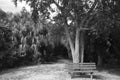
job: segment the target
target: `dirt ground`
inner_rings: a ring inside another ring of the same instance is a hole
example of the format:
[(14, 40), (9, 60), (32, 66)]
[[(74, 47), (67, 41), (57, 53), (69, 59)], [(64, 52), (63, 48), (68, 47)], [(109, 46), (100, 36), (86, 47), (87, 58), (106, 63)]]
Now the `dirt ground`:
[[(90, 80), (89, 76), (87, 77), (79, 77), (73, 78), (71, 79), (70, 75), (67, 72), (65, 68), (66, 63), (65, 62), (67, 61), (63, 60), (61, 61), (60, 61), (56, 63), (46, 64), (31, 66), (23, 67), (19, 68), (11, 69), (4, 71), (0, 72), (0, 80), (86, 80)], [(118, 68), (119, 69), (114, 69), (104, 70), (98, 71), (96, 72), (93, 80), (120, 80), (120, 69)]]

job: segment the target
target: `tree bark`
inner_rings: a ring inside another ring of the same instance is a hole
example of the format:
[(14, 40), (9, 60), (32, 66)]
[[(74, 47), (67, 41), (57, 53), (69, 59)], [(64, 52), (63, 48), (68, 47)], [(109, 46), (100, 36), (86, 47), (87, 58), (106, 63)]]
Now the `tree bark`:
[(102, 62), (103, 64), (102, 60), (102, 56), (98, 55), (97, 67), (98, 66), (102, 66)]
[(76, 29), (75, 44), (75, 51), (73, 56), (74, 58), (73, 59), (73, 63), (79, 63), (80, 61), (79, 46), (80, 45), (79, 42), (79, 38), (80, 34), (79, 29)]
[(79, 45), (80, 45), (79, 42), (79, 38), (80, 34), (79, 29), (76, 29), (75, 40), (75, 46), (71, 38), (68, 28), (66, 27), (65, 29), (67, 38), (70, 46), (72, 57), (73, 63), (79, 63), (80, 61), (79, 48), (80, 50)]
[(69, 31), (67, 26), (65, 27), (66, 35), (66, 36), (68, 40), (71, 52), (72, 56), (73, 61), (74, 60), (74, 56), (73, 58), (74, 55), (74, 51), (75, 51), (74, 45), (71, 38)]
[(81, 31), (80, 40), (80, 62), (83, 63), (84, 61), (84, 33), (85, 32)]

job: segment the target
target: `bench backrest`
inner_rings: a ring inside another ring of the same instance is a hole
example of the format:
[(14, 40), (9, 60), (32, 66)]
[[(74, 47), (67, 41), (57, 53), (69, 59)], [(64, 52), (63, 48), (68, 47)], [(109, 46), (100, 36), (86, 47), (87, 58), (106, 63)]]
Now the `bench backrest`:
[(89, 70), (95, 70), (96, 68), (96, 67), (95, 63), (71, 63), (67, 65), (67, 68), (70, 69), (75, 69), (78, 70), (76, 69)]

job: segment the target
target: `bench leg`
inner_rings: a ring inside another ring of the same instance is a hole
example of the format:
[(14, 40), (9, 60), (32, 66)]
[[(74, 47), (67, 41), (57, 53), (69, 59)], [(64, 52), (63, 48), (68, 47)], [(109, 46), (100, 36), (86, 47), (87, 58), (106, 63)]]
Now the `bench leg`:
[(93, 73), (90, 73), (90, 76), (91, 80), (93, 80)]
[(72, 79), (74, 75), (73, 75), (72, 71), (70, 74), (71, 78)]
[(68, 74), (69, 74), (72, 79), (73, 77), (73, 73), (72, 72), (68, 72)]

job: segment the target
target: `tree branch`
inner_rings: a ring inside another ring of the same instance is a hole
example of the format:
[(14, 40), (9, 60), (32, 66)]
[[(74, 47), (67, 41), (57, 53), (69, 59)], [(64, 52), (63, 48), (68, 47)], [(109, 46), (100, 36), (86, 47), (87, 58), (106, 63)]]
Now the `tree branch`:
[(67, 39), (68, 39), (71, 50), (75, 51), (74, 50), (75, 48), (72, 40), (70, 35), (69, 30), (66, 24), (65, 28)]
[[(57, 7), (61, 12), (61, 8), (63, 8), (54, 0), (52, 0), (53, 2)], [(60, 0), (58, 0), (58, 1), (59, 1)]]
[(94, 0), (96, 1), (94, 3), (88, 12), (87, 14), (90, 15), (90, 14), (95, 8), (97, 4), (98, 0)]
[(92, 6), (89, 11), (88, 11), (86, 15), (81, 22), (80, 27), (80, 28), (83, 27), (83, 26), (85, 22), (88, 18), (90, 15), (90, 14), (94, 9), (97, 4), (98, 0), (95, 0), (94, 4)]

